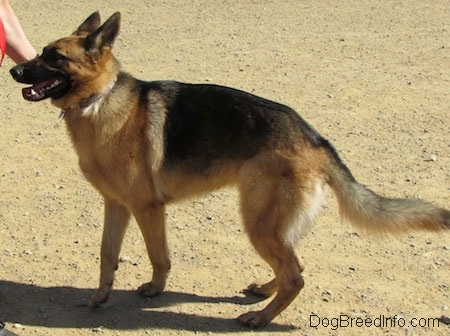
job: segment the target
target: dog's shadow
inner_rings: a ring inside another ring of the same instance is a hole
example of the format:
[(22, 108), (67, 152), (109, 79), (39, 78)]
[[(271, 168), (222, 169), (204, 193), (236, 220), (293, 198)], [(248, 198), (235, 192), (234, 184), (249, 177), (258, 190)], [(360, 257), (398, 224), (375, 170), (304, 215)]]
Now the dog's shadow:
[[(98, 309), (88, 309), (85, 304), (94, 291), (90, 289), (80, 289), (72, 287), (42, 287), (6, 281), (0, 281), (0, 322), (17, 323), (27, 326), (41, 326), (51, 328), (95, 328), (102, 327), (115, 330), (158, 329), (186, 330), (204, 332), (227, 332), (246, 331), (245, 327), (241, 325), (233, 318), (223, 318), (209, 315), (205, 309), (205, 315), (173, 311), (169, 307), (176, 306), (184, 303), (215, 304), (230, 303), (240, 305), (249, 305), (261, 300), (251, 295), (246, 295), (230, 297), (209, 297), (177, 292), (168, 291), (159, 296), (149, 299), (142, 299), (135, 292), (122, 290), (114, 290), (109, 303)], [(295, 326), (271, 323), (264, 331), (291, 331)]]

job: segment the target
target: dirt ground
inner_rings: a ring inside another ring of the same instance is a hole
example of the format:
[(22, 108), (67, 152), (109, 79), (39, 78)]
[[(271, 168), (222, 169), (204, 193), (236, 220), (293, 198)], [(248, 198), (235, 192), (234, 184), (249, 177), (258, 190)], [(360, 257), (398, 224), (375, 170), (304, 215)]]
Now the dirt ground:
[[(450, 6), (447, 1), (334, 1), (184, 0), (124, 1), (100, 0), (82, 1), (11, 1), (32, 43), (40, 50), (48, 42), (71, 33), (90, 13), (99, 9), (104, 19), (116, 11), (122, 11), (122, 29), (114, 49), (124, 69), (143, 79), (174, 79), (179, 81), (216, 83), (236, 87), (293, 107), (335, 146), (358, 180), (380, 193), (394, 197), (419, 197), (448, 208), (450, 197)], [(126, 235), (113, 295), (105, 307), (91, 311), (84, 306), (96, 287), (99, 273), (99, 253), (103, 211), (101, 198), (80, 174), (77, 159), (57, 110), (47, 102), (32, 104), (21, 99), (20, 86), (7, 73), (13, 62), (7, 60), (1, 70), (0, 115), (0, 319), (17, 335), (201, 335), (238, 333), (244, 335), (256, 333), (239, 325), (234, 318), (249, 309), (259, 309), (266, 304), (239, 292), (251, 282), (271, 279), (272, 273), (251, 247), (240, 224), (235, 189), (227, 189), (167, 208), (169, 242), (173, 266), (165, 293), (155, 299), (141, 299), (134, 290), (151, 276), (151, 269), (137, 225), (133, 223)], [(339, 219), (335, 200), (331, 193), (313, 229), (301, 240), (299, 251), (306, 263), (306, 286), (291, 306), (258, 335), (442, 335), (450, 333), (450, 327), (433, 319), (450, 313), (450, 234), (407, 233), (399, 237), (377, 238), (358, 232)]]

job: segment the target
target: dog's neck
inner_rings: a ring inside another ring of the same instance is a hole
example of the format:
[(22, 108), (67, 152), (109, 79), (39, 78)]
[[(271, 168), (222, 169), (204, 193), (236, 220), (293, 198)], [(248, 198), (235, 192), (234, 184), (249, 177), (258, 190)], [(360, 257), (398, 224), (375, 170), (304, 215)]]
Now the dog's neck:
[(115, 84), (116, 84), (117, 78), (114, 78), (107, 86), (103, 92), (97, 93), (90, 96), (79, 101), (76, 106), (67, 108), (62, 108), (60, 116), (62, 119), (67, 113), (74, 112), (79, 112), (83, 116), (91, 116), (97, 114), (104, 101), (108, 95), (112, 90)]

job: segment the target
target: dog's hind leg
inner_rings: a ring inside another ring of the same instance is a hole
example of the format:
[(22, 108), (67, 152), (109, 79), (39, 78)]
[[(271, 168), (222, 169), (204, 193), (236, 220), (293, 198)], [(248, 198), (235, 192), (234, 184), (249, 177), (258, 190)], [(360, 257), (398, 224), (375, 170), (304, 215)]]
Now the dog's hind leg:
[(295, 254), (293, 247), (286, 243), (284, 239), (273, 223), (282, 219), (266, 212), (259, 219), (252, 223), (246, 223), (246, 228), (252, 243), (257, 251), (266, 262), (271, 266), (274, 271), (276, 278), (268, 283), (259, 287), (254, 287), (252, 291), (258, 294), (269, 294), (275, 290), (277, 290), (275, 298), (265, 308), (260, 311), (250, 312), (242, 315), (238, 318), (241, 322), (253, 328), (263, 327), (288, 306), (297, 295), (304, 285), (304, 281), (301, 273), (303, 270)]
[[(277, 292), (277, 285), (276, 278), (275, 278), (270, 281), (266, 283), (260, 284), (262, 283), (253, 283), (247, 287), (244, 291), (245, 293), (249, 293), (254, 295), (257, 296), (265, 297), (266, 298), (271, 296)], [(298, 257), (298, 261), (300, 266), (300, 268), (302, 271), (305, 267), (305, 265), (303, 261), (300, 257)]]
[(241, 210), (245, 227), (252, 244), (260, 255), (273, 268), (275, 275), (275, 279), (261, 286), (255, 285), (250, 285), (250, 291), (256, 294), (269, 295), (276, 291), (276, 296), (264, 309), (244, 314), (239, 317), (240, 321), (253, 328), (262, 327), (268, 323), (291, 303), (304, 286), (304, 280), (301, 274), (304, 269), (304, 263), (295, 255), (295, 245), (303, 230), (312, 220), (319, 207), (321, 192), (320, 182), (293, 169), (288, 160), (285, 164), (279, 158), (275, 160), (264, 160), (260, 166), (254, 162), (242, 169), (239, 184), (241, 200)]
[(130, 213), (126, 207), (112, 200), (105, 199), (105, 205), (104, 224), (101, 248), (101, 267), (99, 287), (96, 293), (91, 299), (88, 305), (90, 307), (96, 307), (107, 301), (114, 281), (114, 273), (118, 267), (118, 259), (124, 235), (130, 219)]

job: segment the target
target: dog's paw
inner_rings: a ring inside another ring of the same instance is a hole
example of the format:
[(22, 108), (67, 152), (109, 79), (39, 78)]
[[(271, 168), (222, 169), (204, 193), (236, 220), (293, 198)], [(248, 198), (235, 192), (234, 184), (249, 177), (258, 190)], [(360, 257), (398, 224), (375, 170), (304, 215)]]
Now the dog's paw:
[(87, 306), (89, 307), (87, 308), (98, 308), (99, 306), (107, 301), (108, 301), (109, 297), (110, 290), (109, 289), (107, 290), (98, 289), (94, 296), (92, 296)]
[(272, 285), (272, 283), (263, 284), (253, 283), (254, 284), (250, 284), (247, 288), (243, 290), (243, 293), (247, 294), (251, 294), (260, 297), (267, 298), (274, 294), (276, 291), (276, 287)]
[(253, 329), (255, 329), (266, 326), (270, 321), (267, 318), (261, 311), (257, 311), (255, 312), (250, 312), (243, 314), (242, 315), (238, 317), (238, 321), (243, 324)]
[(156, 285), (151, 282), (141, 285), (138, 289), (138, 293), (143, 297), (153, 297), (160, 294), (163, 290), (164, 288)]

